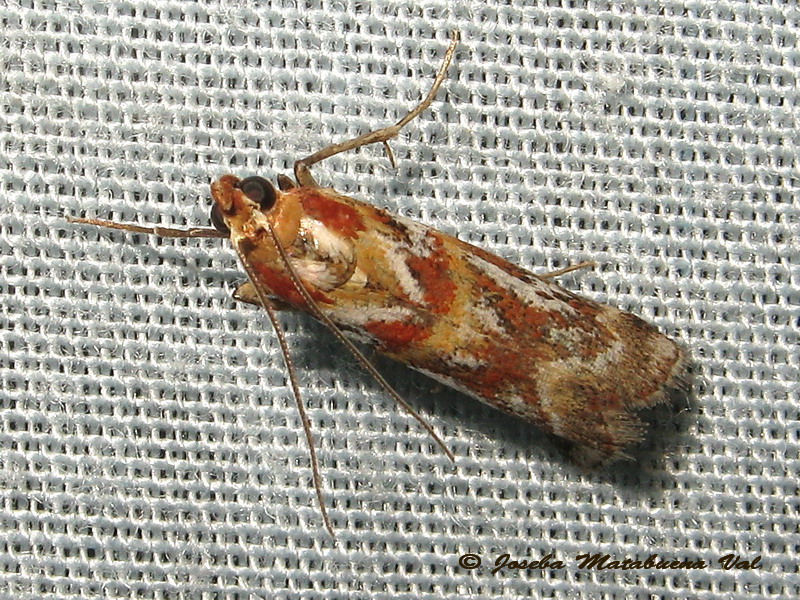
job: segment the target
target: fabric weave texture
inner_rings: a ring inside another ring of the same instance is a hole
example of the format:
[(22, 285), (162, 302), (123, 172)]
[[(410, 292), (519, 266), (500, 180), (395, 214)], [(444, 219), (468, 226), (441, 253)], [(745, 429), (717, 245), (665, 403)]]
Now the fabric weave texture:
[[(797, 598), (800, 331), (800, 12), (792, 1), (527, 0), (518, 2), (198, 1), (7, 0), (0, 10), (0, 598), (385, 598)], [(167, 240), (68, 224), (67, 214), (177, 227), (208, 225), (209, 182), (225, 173), (274, 179), (312, 151), (396, 121), (426, 93), (455, 28), (463, 39), (435, 104), (394, 141), (395, 170), (379, 145), (335, 157), (313, 169), (319, 182), (469, 241), (537, 273), (592, 259), (599, 266), (561, 278), (568, 289), (640, 315), (686, 346), (694, 360), (693, 394), (658, 414), (652, 436), (631, 461), (604, 471), (581, 471), (541, 432), (378, 356), (380, 370), (434, 426), (458, 458), (452, 465), (413, 419), (395, 406), (321, 326), (302, 314), (280, 316), (302, 378), (337, 540), (324, 531), (311, 484), (308, 452), (275, 337), (264, 314), (230, 298), (244, 274), (225, 240)], [(705, 561), (706, 568), (580, 569), (577, 555), (597, 553), (624, 558)], [(498, 556), (537, 561), (550, 552), (565, 568), (491, 571)], [(758, 569), (723, 569), (717, 559), (730, 554), (761, 562)]]

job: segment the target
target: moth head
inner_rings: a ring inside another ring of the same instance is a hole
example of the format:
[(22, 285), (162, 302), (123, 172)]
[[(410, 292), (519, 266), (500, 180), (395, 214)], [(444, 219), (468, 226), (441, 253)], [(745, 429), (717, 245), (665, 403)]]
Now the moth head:
[(211, 209), (210, 219), (215, 228), (222, 232), (229, 233), (231, 228), (230, 222), (240, 216), (252, 215), (254, 211), (259, 211), (263, 214), (267, 213), (276, 205), (278, 198), (278, 192), (270, 182), (259, 176), (253, 176), (241, 179), (231, 175), (226, 175), (212, 185), (212, 192), (214, 203)]
[(300, 217), (300, 204), (290, 191), (288, 193), (279, 190), (263, 177), (253, 176), (242, 179), (232, 175), (225, 175), (210, 185), (214, 201), (210, 216), (211, 221), (216, 229), (227, 234), (233, 232), (244, 235), (254, 234), (259, 229), (264, 229), (267, 221), (274, 228), (283, 242), (293, 240), (297, 233)]

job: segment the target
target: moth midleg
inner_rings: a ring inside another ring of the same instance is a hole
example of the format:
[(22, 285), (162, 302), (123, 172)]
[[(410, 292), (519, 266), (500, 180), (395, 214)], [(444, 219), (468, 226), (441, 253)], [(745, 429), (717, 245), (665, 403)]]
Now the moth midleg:
[(402, 128), (428, 108), (433, 101), (445, 77), (459, 41), (461, 35), (455, 30), (451, 34), (451, 41), (439, 70), (428, 94), (421, 102), (394, 125), (375, 130), (344, 142), (330, 145), (303, 159), (296, 161), (294, 167), (295, 178), (301, 186), (319, 187), (310, 172), (309, 167), (337, 154), (374, 143), (383, 143), (392, 164), (394, 165), (394, 157), (388, 145), (388, 141), (396, 137)]

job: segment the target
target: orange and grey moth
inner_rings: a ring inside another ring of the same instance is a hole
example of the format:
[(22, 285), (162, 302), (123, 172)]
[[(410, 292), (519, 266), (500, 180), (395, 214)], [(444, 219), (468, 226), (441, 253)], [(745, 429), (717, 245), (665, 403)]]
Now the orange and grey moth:
[(248, 277), (235, 293), (235, 298), (266, 308), (278, 334), (310, 447), (317, 493), (326, 526), (333, 531), (322, 499), (313, 443), (288, 350), (274, 313), (285, 308), (306, 311), (323, 322), (350, 349), (362, 365), (440, 441), (434, 432), (378, 373), (351, 340), (372, 344), (378, 351), (490, 405), (517, 416), (571, 443), (583, 460), (602, 462), (625, 456), (628, 448), (640, 440), (646, 428), (638, 413), (666, 399), (671, 390), (686, 386), (687, 355), (679, 345), (637, 316), (578, 296), (555, 283), (555, 273), (538, 275), (447, 234), (318, 185), (308, 167), (335, 154), (367, 144), (388, 141), (432, 102), (458, 44), (455, 35), (433, 86), (425, 100), (396, 124), (324, 149), (296, 163), (293, 179), (280, 175), (277, 188), (262, 177), (223, 176), (211, 185), (213, 229), (178, 230), (124, 225), (93, 219), (71, 219), (80, 222), (172, 237), (229, 237)]

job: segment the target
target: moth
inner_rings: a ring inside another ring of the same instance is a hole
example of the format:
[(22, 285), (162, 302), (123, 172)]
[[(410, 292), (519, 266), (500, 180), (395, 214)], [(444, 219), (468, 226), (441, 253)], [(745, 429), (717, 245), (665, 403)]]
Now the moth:
[(387, 143), (433, 102), (457, 48), (458, 35), (454, 33), (442, 64), (425, 99), (396, 124), (327, 147), (295, 163), (293, 179), (280, 174), (277, 188), (260, 176), (224, 176), (211, 184), (213, 228), (173, 229), (124, 224), (89, 218), (71, 218), (72, 222), (168, 237), (229, 238), (248, 278), (234, 293), (235, 299), (263, 307), (275, 329), (304, 428), (318, 504), (326, 527), (334, 535), (323, 497), (313, 439), (287, 343), (279, 325), (276, 312), (289, 309), (307, 312), (325, 325), (377, 381), (405, 409), (420, 422), (451, 459), (455, 458), (432, 428), (389, 384), (350, 339), (372, 344), (380, 352), (495, 407), (522, 418), (570, 442), (584, 461), (601, 462), (625, 457), (627, 448), (641, 440), (645, 426), (637, 413), (667, 399), (671, 390), (686, 387), (687, 355), (679, 345), (636, 316), (578, 296), (554, 283), (554, 277), (587, 265), (582, 264), (539, 276), (455, 237), (320, 186), (310, 172), (310, 167), (332, 156), (373, 143), (383, 143), (393, 166), (395, 161)]

